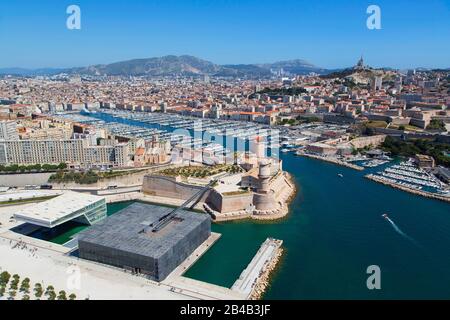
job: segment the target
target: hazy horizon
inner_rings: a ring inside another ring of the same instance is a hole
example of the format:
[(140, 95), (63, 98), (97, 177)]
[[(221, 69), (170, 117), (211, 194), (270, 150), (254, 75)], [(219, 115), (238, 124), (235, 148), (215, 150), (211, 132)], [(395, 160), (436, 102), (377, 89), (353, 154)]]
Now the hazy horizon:
[[(261, 62), (247, 63), (222, 63), (220, 64), (210, 60), (197, 56), (186, 54), (166, 54), (161, 56), (149, 57), (125, 58), (121, 60), (116, 61), (102, 62), (86, 65), (51, 66), (28, 67), (18, 66), (0, 66), (0, 70), (5, 69), (22, 69), (32, 71), (46, 69), (57, 69), (55, 70), (64, 69), (81, 68), (98, 65), (107, 65), (116, 63), (121, 62), (144, 59), (159, 58), (167, 56), (180, 56), (187, 55), (219, 65), (223, 66), (226, 65), (253, 65), (268, 64), (272, 63), (296, 60), (303, 60), (308, 63), (310, 63), (316, 67), (327, 69), (327, 70), (342, 69), (348, 68), (354, 66), (358, 60), (359, 60), (360, 56), (356, 57), (354, 63), (350, 65), (341, 66), (329, 68), (324, 67), (316, 64), (312, 61), (310, 61), (300, 58), (284, 59), (280, 59), (272, 61)], [(439, 67), (426, 67), (419, 65), (409, 66), (411, 67), (397, 68), (389, 65), (385, 65), (379, 66), (373, 65), (368, 61), (364, 58), (366, 66), (367, 65), (374, 68), (390, 68), (398, 70), (416, 69), (420, 68), (429, 69), (450, 69), (450, 62), (449, 66)]]

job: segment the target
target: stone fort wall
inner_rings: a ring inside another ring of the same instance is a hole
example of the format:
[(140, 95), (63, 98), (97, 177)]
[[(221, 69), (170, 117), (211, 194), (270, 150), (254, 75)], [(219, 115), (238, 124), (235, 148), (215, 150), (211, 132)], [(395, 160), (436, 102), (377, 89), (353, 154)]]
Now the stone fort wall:
[[(182, 200), (186, 200), (190, 198), (202, 189), (202, 187), (188, 184), (184, 183), (180, 181), (177, 181), (175, 177), (171, 177), (154, 175), (149, 175), (144, 177), (143, 182), (143, 186), (142, 190), (144, 194), (146, 194), (154, 196), (165, 197)], [(210, 191), (203, 194), (199, 201), (200, 202), (205, 202), (209, 195)]]

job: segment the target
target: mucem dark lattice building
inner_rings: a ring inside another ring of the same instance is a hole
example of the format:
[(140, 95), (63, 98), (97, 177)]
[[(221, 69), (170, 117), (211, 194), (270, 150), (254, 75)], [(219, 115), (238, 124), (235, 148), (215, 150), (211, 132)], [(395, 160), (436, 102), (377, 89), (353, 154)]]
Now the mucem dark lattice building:
[(150, 227), (172, 210), (167, 208), (143, 203), (136, 203), (94, 225), (78, 235), (79, 251), (80, 258), (94, 261), (122, 268), (146, 275), (151, 279), (157, 281), (162, 281), (201, 244), (208, 239), (211, 233), (211, 223), (209, 215), (180, 210), (160, 231), (154, 232)]

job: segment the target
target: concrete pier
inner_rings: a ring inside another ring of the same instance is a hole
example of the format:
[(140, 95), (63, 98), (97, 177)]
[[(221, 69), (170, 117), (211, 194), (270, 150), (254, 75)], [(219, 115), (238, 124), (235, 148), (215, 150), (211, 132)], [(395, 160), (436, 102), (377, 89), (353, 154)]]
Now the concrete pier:
[(232, 290), (240, 293), (246, 297), (246, 299), (251, 299), (253, 300), (260, 299), (268, 285), (269, 276), (276, 266), (282, 253), (282, 249), (281, 247), (283, 242), (279, 240), (268, 238), (263, 244), (246, 269), (242, 273), (239, 278), (232, 287)]

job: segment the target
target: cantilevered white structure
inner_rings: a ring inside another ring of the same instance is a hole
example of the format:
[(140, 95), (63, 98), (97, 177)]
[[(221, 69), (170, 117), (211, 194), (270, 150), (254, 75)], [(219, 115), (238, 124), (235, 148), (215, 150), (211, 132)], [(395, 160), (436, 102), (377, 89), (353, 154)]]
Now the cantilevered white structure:
[(86, 224), (91, 225), (105, 218), (107, 215), (106, 203), (105, 198), (97, 196), (73, 192), (68, 191), (61, 195), (47, 201), (36, 204), (25, 208), (14, 215), (16, 219), (32, 224), (48, 228), (53, 228), (67, 222), (72, 220)]

